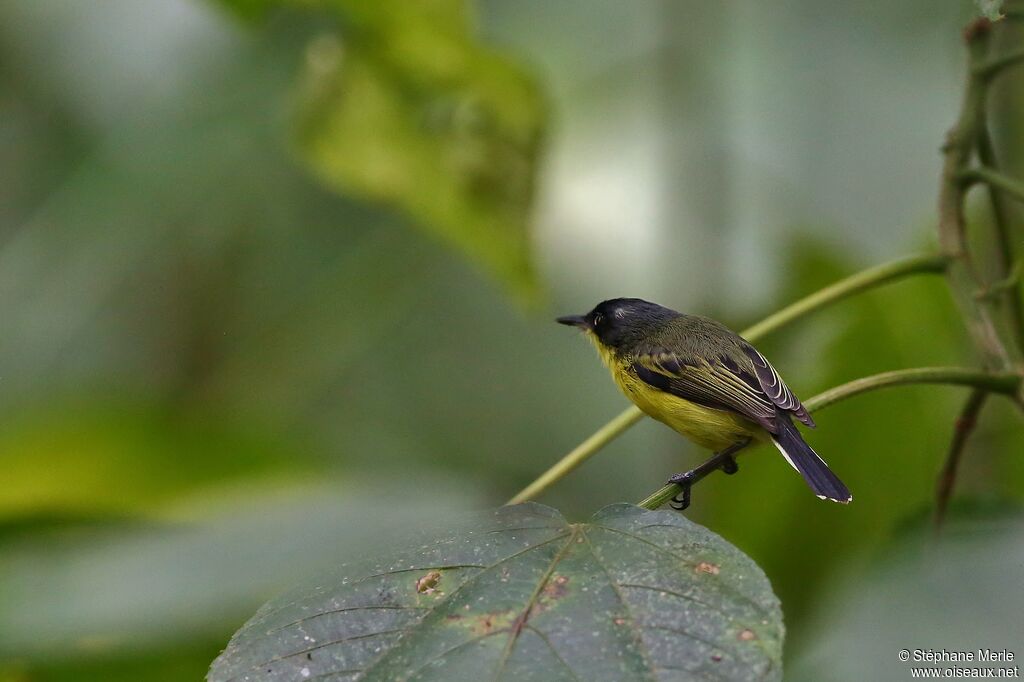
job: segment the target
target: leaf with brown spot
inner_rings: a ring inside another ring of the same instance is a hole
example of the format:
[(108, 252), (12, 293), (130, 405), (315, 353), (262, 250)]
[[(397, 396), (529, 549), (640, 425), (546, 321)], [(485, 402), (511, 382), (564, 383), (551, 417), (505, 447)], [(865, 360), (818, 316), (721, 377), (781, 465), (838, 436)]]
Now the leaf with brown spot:
[(556, 511), (534, 504), (507, 507), (448, 526), (432, 541), (418, 548), (402, 550), (381, 561), (342, 567), (335, 575), (266, 604), (234, 637), (210, 670), (209, 682), (279, 681), (303, 678), (394, 681), (409, 680), (555, 680), (620, 681), (703, 678), (742, 681), (781, 679), (782, 622), (780, 608), (763, 573), (749, 558), (714, 534), (677, 514), (618, 504), (601, 511), (585, 524), (568, 524)]

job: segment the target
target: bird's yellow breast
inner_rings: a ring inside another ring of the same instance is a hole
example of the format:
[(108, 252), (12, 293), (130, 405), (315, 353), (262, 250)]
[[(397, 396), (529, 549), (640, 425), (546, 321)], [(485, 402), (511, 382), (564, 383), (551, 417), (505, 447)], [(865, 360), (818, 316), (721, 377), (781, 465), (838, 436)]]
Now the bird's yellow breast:
[(599, 343), (595, 343), (603, 361), (609, 369), (615, 382), (626, 396), (647, 415), (663, 423), (703, 447), (717, 451), (746, 438), (764, 439), (766, 433), (758, 425), (734, 413), (710, 408), (675, 396), (655, 388), (642, 381), (630, 368), (630, 362), (616, 358), (613, 352)]

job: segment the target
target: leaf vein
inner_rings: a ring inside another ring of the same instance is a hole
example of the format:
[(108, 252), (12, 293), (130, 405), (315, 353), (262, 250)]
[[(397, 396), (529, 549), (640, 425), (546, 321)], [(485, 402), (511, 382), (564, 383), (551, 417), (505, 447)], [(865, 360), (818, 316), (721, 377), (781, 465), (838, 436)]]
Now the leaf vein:
[(499, 679), (504, 669), (521, 632), (529, 617), (531, 612), (541, 593), (553, 574), (557, 566), (574, 543), (573, 541), (581, 531), (578, 526), (573, 526), (572, 530), (568, 535), (565, 545), (557, 551), (550, 564), (527, 601), (523, 609), (514, 621), (509, 639), (503, 651), (494, 675), (495, 682)]
[[(651, 546), (681, 562), (689, 566), (694, 567), (698, 565), (690, 559), (676, 553), (667, 548), (640, 536), (617, 529), (592, 523), (592, 527), (621, 535)], [(719, 581), (718, 584), (734, 595), (740, 598), (750, 604), (761, 614), (767, 616), (773, 615), (768, 610), (752, 598), (739, 590), (730, 583)]]
[(644, 589), (678, 597), (707, 608), (721, 615), (728, 621), (732, 620), (732, 617), (720, 608), (711, 604), (682, 593), (657, 586), (646, 585), (635, 583), (619, 583), (623, 587), (637, 589)]
[[(560, 535), (522, 549), (488, 566), (462, 584), (446, 597), (442, 603), (449, 602), (466, 587), (476, 581), (486, 573), (526, 553), (569, 536), (569, 531)], [(481, 639), (505, 631), (501, 630), (496, 630), (481, 637), (474, 638), (460, 644), (433, 657), (412, 673), (413, 675), (420, 670), (451, 652), (465, 645)], [(379, 657), (367, 665), (367, 670), (381, 663), (394, 649), (392, 648), (381, 653)]]
[(526, 623), (524, 627), (535, 633), (548, 647), (557, 659), (575, 680), (582, 682), (568, 663), (561, 655), (550, 640), (548, 636), (532, 624)]
[[(585, 531), (583, 535), (590, 549), (596, 563), (606, 575), (609, 583), (615, 593), (627, 616), (635, 626), (639, 624), (632, 609), (608, 568), (603, 562), (597, 548)], [(635, 640), (638, 645), (639, 650), (647, 671), (651, 678), (656, 680), (655, 667), (653, 663), (653, 658), (649, 649), (641, 634), (638, 631)]]
[(334, 609), (316, 613), (266, 631), (266, 635), (274, 634), (289, 627), (302, 624), (319, 617), (352, 611), (371, 610), (429, 610), (429, 607), (419, 606), (385, 605), (364, 605)]
[[(320, 643), (315, 646), (310, 647), (298, 651), (282, 654), (253, 665), (225, 680), (225, 682), (234, 682), (239, 679), (244, 675), (268, 665), (290, 658), (322, 649), (331, 646), (345, 642), (385, 635), (399, 633), (403, 633), (408, 631), (412, 628), (403, 628), (369, 633), (342, 638)], [(329, 671), (332, 673), (338, 671)]]

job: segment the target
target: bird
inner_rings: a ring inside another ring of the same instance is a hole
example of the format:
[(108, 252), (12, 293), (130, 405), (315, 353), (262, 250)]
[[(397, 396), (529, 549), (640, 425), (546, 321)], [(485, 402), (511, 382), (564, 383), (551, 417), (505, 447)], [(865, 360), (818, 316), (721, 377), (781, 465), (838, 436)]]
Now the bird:
[(770, 441), (819, 498), (846, 504), (853, 500), (848, 488), (804, 439), (793, 420), (814, 429), (814, 420), (767, 359), (746, 340), (715, 320), (698, 315), (686, 314), (637, 298), (619, 298), (602, 301), (587, 314), (558, 317), (558, 323), (579, 328), (591, 340), (621, 391), (643, 412), (716, 454), (695, 469), (672, 476), (668, 481), (682, 486), (682, 492), (672, 501), (678, 510), (689, 506), (693, 484), (718, 468), (729, 475), (739, 470), (734, 455), (751, 443)]

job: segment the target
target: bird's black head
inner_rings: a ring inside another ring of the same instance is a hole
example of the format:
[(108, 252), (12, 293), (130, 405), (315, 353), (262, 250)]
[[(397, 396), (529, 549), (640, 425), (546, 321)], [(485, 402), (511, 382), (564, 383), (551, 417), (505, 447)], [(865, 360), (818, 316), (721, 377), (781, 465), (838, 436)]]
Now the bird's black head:
[(586, 315), (560, 317), (556, 321), (562, 324), (578, 327), (593, 334), (602, 345), (615, 349), (624, 349), (644, 340), (653, 332), (672, 320), (682, 316), (678, 312), (641, 299), (631, 298), (619, 298), (602, 302)]

